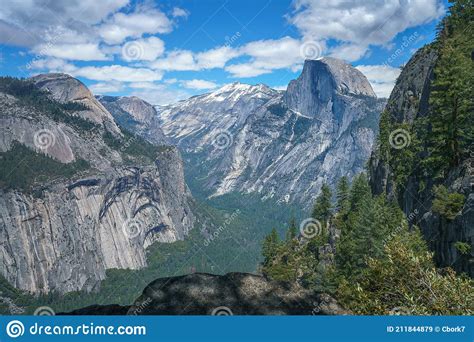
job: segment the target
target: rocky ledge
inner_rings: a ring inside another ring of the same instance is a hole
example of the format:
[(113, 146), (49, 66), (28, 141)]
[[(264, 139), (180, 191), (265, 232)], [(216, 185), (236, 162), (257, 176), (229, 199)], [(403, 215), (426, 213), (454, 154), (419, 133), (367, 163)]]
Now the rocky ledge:
[(330, 295), (317, 293), (292, 284), (272, 281), (257, 275), (242, 273), (230, 273), (223, 276), (199, 273), (182, 276), (158, 279), (149, 284), (144, 290), (141, 296), (130, 306), (109, 305), (105, 306), (94, 305), (67, 313), (69, 315), (207, 315), (339, 315), (350, 314), (350, 312), (344, 309)]

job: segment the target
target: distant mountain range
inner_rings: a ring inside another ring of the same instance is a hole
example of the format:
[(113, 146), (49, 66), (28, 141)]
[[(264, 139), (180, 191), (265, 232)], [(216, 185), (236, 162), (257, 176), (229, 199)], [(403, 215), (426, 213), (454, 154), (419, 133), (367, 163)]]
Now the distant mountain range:
[[(83, 83), (66, 74), (44, 74), (25, 80), (2, 78), (0, 83), (0, 152), (2, 159), (0, 203), (2, 242), (0, 252), (1, 273), (13, 286), (32, 292), (65, 292), (97, 289), (107, 269), (138, 269), (147, 266), (145, 249), (155, 242), (172, 242), (184, 239), (196, 222), (192, 196), (184, 179), (184, 172), (208, 196), (217, 196), (234, 192), (258, 194), (261, 198), (280, 203), (294, 202), (308, 208), (324, 182), (331, 184), (342, 175), (351, 176), (363, 170), (376, 136), (379, 116), (386, 100), (377, 99), (365, 76), (350, 65), (332, 58), (306, 61), (301, 76), (290, 83), (286, 91), (278, 91), (263, 85), (230, 84), (212, 93), (193, 97), (170, 106), (156, 108), (137, 97), (94, 96)], [(184, 167), (178, 149), (185, 155)]]
[(385, 104), (385, 99), (377, 99), (367, 79), (361, 72), (342, 61), (332, 58), (324, 58), (319, 60), (307, 60), (298, 79), (291, 81), (286, 91), (278, 91), (261, 84), (255, 86), (238, 83), (229, 84), (209, 94), (199, 95), (172, 105), (158, 108), (163, 130), (166, 136), (185, 153), (188, 171), (200, 181), (199, 185), (212, 197), (232, 192), (257, 193), (264, 199), (270, 198), (280, 202), (295, 202), (309, 208), (324, 182), (332, 184), (344, 174), (350, 178), (363, 170), (378, 131), (379, 115)]

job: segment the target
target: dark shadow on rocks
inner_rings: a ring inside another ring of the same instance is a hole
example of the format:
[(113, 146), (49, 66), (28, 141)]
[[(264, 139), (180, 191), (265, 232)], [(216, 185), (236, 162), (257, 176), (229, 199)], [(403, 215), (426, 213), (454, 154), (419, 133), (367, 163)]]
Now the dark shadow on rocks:
[(261, 276), (244, 273), (230, 273), (222, 276), (202, 273), (158, 279), (149, 284), (144, 290), (141, 296), (129, 307), (115, 305), (101, 306), (92, 306), (71, 312), (72, 315), (197, 315), (329, 315), (337, 315), (350, 314), (350, 312), (344, 309), (330, 296), (326, 294), (317, 293), (293, 284), (271, 281)]

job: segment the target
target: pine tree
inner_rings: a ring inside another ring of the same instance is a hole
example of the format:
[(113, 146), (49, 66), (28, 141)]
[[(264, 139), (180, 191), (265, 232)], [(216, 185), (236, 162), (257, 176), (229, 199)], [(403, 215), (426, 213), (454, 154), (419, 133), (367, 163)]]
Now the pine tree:
[(327, 222), (331, 216), (332, 212), (332, 201), (331, 203), (332, 196), (332, 192), (327, 184), (323, 184), (320, 195), (316, 199), (312, 214), (313, 218), (321, 222), (322, 226), (325, 227)]
[(298, 230), (294, 216), (292, 216), (289, 223), (289, 227), (286, 234), (286, 241), (288, 242), (296, 238)]
[(364, 198), (371, 197), (371, 192), (367, 177), (364, 173), (362, 173), (356, 176), (355, 176), (353, 180), (352, 185), (350, 192), (350, 196), (351, 210), (357, 210), (361, 202)]
[(262, 249), (262, 253), (264, 257), (264, 261), (263, 264), (266, 265), (277, 255), (278, 248), (280, 244), (280, 242), (278, 234), (275, 228), (273, 228), (270, 234), (266, 236), (263, 242)]
[(428, 137), (428, 149), (430, 156), (428, 163), (429, 167), (435, 169), (441, 176), (444, 170), (458, 165), (468, 153), (474, 142), (474, 104), (473, 100), (474, 86), (474, 64), (472, 60), (472, 41), (474, 41), (474, 30), (472, 29), (473, 13), (472, 1), (461, 0), (453, 1), (453, 5), (450, 9), (450, 15), (442, 21), (437, 40), (439, 55), (434, 71), (434, 78), (430, 97), (431, 113), (430, 117), (431, 133)]
[(350, 188), (348, 179), (345, 175), (339, 179), (337, 186), (337, 190), (336, 195), (337, 203), (336, 207), (338, 212), (343, 215), (346, 214), (349, 209), (350, 203), (349, 198), (350, 192)]

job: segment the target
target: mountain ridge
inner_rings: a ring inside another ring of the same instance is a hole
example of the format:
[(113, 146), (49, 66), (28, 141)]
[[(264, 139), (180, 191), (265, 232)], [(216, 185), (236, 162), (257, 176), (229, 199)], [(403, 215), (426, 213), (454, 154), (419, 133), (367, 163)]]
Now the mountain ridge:
[(80, 81), (63, 74), (39, 75), (30, 80), (0, 79), (1, 134), (0, 153), (2, 160), (2, 187), (0, 191), (0, 230), (1, 238), (0, 253), (1, 275), (16, 287), (34, 293), (84, 291), (97, 290), (101, 280), (105, 279), (107, 269), (116, 268), (136, 269), (145, 267), (147, 263), (145, 253), (146, 247), (157, 241), (170, 242), (183, 239), (192, 227), (195, 219), (191, 207), (193, 199), (184, 181), (183, 168), (179, 151), (173, 146), (154, 145), (118, 127), (112, 116)]
[[(203, 168), (193, 176), (204, 180), (201, 184), (211, 197), (235, 191), (246, 193), (258, 192), (264, 199), (273, 198), (278, 201), (295, 201), (308, 207), (324, 182), (332, 183), (338, 177), (330, 174), (332, 169), (340, 169), (341, 174), (347, 171), (351, 175), (362, 171), (365, 158), (369, 156), (377, 131), (378, 116), (386, 100), (377, 99), (367, 79), (362, 73), (346, 63), (333, 59), (307, 60), (299, 78), (291, 82), (286, 91), (278, 91), (264, 85), (229, 84), (213, 92), (193, 97), (185, 101), (159, 108), (159, 115), (165, 135), (188, 155), (193, 164)], [(343, 74), (356, 75), (357, 79), (348, 82)], [(343, 158), (343, 152), (349, 151), (351, 156)]]

